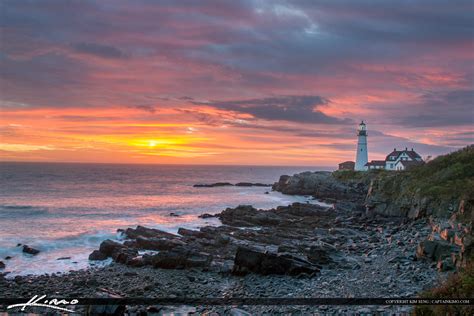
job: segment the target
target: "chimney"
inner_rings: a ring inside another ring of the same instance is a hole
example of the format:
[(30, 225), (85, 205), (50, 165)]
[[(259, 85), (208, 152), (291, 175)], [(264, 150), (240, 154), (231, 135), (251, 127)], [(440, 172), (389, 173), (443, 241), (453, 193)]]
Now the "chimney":
[(414, 151), (413, 147), (412, 149), (411, 147), (411, 151)]
[(406, 147), (405, 150), (406, 151), (409, 149)]

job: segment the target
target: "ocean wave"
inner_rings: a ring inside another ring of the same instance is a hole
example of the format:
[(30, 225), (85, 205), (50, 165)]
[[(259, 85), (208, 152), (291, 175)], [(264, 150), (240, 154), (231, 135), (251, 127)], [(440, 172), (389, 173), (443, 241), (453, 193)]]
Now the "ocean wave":
[(43, 207), (39, 207), (28, 205), (0, 205), (0, 218), (8, 218), (22, 216), (27, 216), (44, 215), (48, 213), (48, 209)]

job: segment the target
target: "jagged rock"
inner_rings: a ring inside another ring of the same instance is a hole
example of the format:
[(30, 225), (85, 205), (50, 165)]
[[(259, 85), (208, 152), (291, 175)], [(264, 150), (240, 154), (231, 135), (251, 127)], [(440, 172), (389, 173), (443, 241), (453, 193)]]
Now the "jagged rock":
[(338, 200), (340, 199), (357, 200), (363, 201), (366, 193), (366, 187), (363, 183), (362, 185), (345, 183), (333, 177), (331, 172), (320, 171), (318, 172), (305, 172), (293, 175), (293, 176), (284, 175), (280, 177), (279, 181), (272, 186), (273, 190), (281, 192), (285, 194), (310, 195), (320, 198), (330, 198)]
[(115, 253), (120, 251), (121, 249), (126, 248), (126, 246), (117, 242), (107, 239), (101, 243), (99, 247), (99, 251), (109, 257), (110, 257)]
[(203, 219), (216, 217), (216, 216), (211, 214), (205, 213), (198, 216), (198, 217)]
[(3, 261), (0, 261), (0, 269), (4, 269), (6, 266)]
[(21, 250), (25, 253), (31, 254), (33, 255), (37, 255), (40, 251), (27, 245), (23, 245), (23, 250)]
[(113, 260), (118, 263), (127, 264), (134, 258), (138, 255), (138, 251), (135, 249), (134, 249), (126, 247), (118, 249), (116, 252), (115, 251), (112, 255)]
[(442, 272), (454, 270), (455, 268), (455, 266), (451, 258), (444, 258), (446, 259), (440, 260), (437, 263), (437, 269)]
[(270, 184), (258, 183), (242, 182), (238, 182), (240, 183), (236, 183), (235, 186), (248, 187), (254, 186), (259, 187), (269, 187), (273, 186)]
[(298, 257), (288, 254), (277, 254), (248, 249), (250, 248), (239, 247), (236, 252), (233, 269), (232, 273), (236, 275), (244, 275), (251, 272), (265, 275), (272, 274), (280, 274), (297, 275), (304, 273), (311, 275), (319, 271), (318, 267)]
[(332, 263), (334, 263), (334, 259), (332, 258), (330, 254), (332, 253), (336, 253), (337, 249), (333, 246), (329, 244), (322, 242), (317, 243), (319, 244), (311, 245), (311, 246), (307, 252), (307, 257), (310, 262), (313, 263), (321, 265), (326, 265)]
[(151, 263), (155, 268), (172, 269), (180, 269), (198, 267), (208, 267), (212, 260), (212, 256), (206, 253), (195, 252), (185, 249), (177, 249), (169, 251), (163, 251), (151, 257)]
[(178, 239), (174, 239), (158, 238), (152, 237), (148, 238), (139, 236), (135, 240), (131, 241), (126, 241), (124, 244), (125, 246), (148, 250), (170, 250), (180, 245), (182, 245), (185, 243)]
[(455, 252), (459, 252), (459, 248), (444, 241), (439, 240), (426, 240), (418, 244), (417, 248), (416, 253), (417, 258), (427, 258), (436, 261), (438, 261), (448, 257), (451, 257), (451, 253)]
[(179, 228), (178, 230), (178, 234), (182, 236), (192, 237), (197, 238), (204, 238), (208, 235), (200, 231), (186, 229), (184, 228)]
[(125, 263), (129, 266), (136, 267), (141, 267), (146, 265), (147, 263), (147, 261), (142, 257), (144, 256), (137, 256), (132, 258), (131, 258)]
[(106, 260), (107, 259), (107, 255), (103, 253), (98, 250), (94, 250), (89, 256), (88, 258), (89, 260), (98, 261)]
[(216, 187), (229, 186), (233, 186), (233, 184), (228, 182), (216, 182), (218, 183), (206, 184), (196, 184), (192, 186), (194, 187)]
[(138, 237), (142, 237), (169, 238), (176, 238), (177, 236), (173, 234), (157, 229), (149, 228), (142, 226), (137, 226), (136, 230), (132, 228), (127, 228), (124, 233), (129, 238), (135, 239)]

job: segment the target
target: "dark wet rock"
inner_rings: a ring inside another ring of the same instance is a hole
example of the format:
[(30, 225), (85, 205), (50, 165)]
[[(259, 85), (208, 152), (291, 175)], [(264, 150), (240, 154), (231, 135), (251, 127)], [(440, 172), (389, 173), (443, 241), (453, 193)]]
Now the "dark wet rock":
[(151, 263), (155, 268), (172, 269), (179, 269), (199, 267), (207, 267), (211, 264), (212, 260), (212, 256), (206, 253), (192, 251), (187, 249), (177, 249), (169, 251), (163, 251), (151, 257)]
[(113, 260), (118, 263), (127, 264), (134, 258), (138, 256), (138, 252), (137, 250), (132, 248), (125, 247), (119, 249), (115, 252), (112, 255)]
[(442, 260), (446, 258), (451, 257), (452, 252), (456, 254), (460, 251), (459, 247), (453, 245), (443, 240), (425, 240), (418, 244), (416, 251), (417, 258), (427, 258), (436, 261)]
[(232, 209), (228, 208), (216, 216), (221, 220), (223, 224), (237, 226), (269, 225), (277, 225), (279, 222), (279, 217), (275, 213), (258, 211), (250, 205), (241, 205), (236, 208)]
[(305, 260), (289, 254), (278, 254), (266, 252), (262, 252), (244, 247), (238, 247), (234, 261), (234, 265), (232, 273), (236, 275), (244, 275), (251, 272), (265, 275), (276, 274), (298, 275), (302, 273), (312, 274), (319, 272), (319, 268)]
[(195, 187), (202, 187), (206, 188), (211, 187), (218, 187), (229, 186), (233, 186), (233, 184), (228, 182), (216, 182), (218, 183), (206, 184), (196, 184), (192, 186)]
[(137, 257), (130, 258), (126, 263), (128, 266), (135, 267), (142, 267), (148, 264), (147, 260), (142, 256), (135, 256)]
[(172, 212), (168, 214), (170, 215), (168, 216), (173, 217), (180, 217), (180, 215), (176, 213)]
[(98, 250), (94, 250), (89, 256), (88, 258), (89, 260), (98, 261), (106, 260), (107, 259), (107, 255), (103, 253)]
[(197, 217), (202, 218), (203, 218), (203, 219), (216, 217), (216, 216), (211, 214), (205, 213), (203, 214), (202, 214)]
[(319, 242), (319, 243), (311, 246), (306, 253), (307, 255), (308, 260), (312, 263), (323, 265), (328, 265), (326, 264), (334, 263), (335, 261), (331, 255), (331, 253), (336, 253), (337, 251), (335, 247), (329, 244), (323, 242)]
[(198, 238), (205, 238), (207, 234), (203, 232), (199, 231), (182, 228), (179, 228), (178, 230), (178, 234), (182, 236)]
[(3, 259), (8, 260), (9, 260), (13, 257), (10, 256), (7, 256)]
[(137, 226), (136, 230), (132, 228), (127, 228), (124, 233), (129, 238), (135, 239), (139, 237), (143, 237), (168, 238), (173, 238), (177, 237), (176, 235), (157, 229), (149, 228), (142, 226)]
[(0, 269), (4, 269), (6, 267), (4, 263), (5, 262), (0, 261)]
[(109, 257), (111, 257), (114, 253), (118, 253), (121, 249), (126, 248), (126, 246), (120, 243), (107, 239), (101, 243), (99, 247), (99, 251)]
[(60, 257), (55, 260), (68, 260), (72, 258), (70, 257)]
[(455, 269), (455, 265), (452, 259), (452, 258), (448, 257), (450, 258), (445, 258), (437, 262), (437, 269), (442, 272), (454, 270)]
[(148, 238), (139, 236), (135, 240), (131, 241), (124, 242), (124, 245), (130, 247), (147, 250), (170, 250), (180, 245), (183, 245), (184, 243), (178, 239), (174, 239), (158, 238), (152, 237)]
[(273, 186), (270, 184), (258, 183), (242, 182), (238, 182), (240, 183), (236, 183), (235, 186), (246, 187), (250, 187), (254, 186), (259, 187), (269, 187)]
[(23, 251), (25, 253), (31, 254), (33, 255), (37, 255), (40, 251), (27, 245), (25, 245), (24, 244), (22, 252)]
[(285, 175), (281, 176), (278, 182), (272, 185), (272, 189), (286, 194), (299, 195), (311, 195), (320, 198), (328, 199), (329, 198), (337, 199), (358, 200), (363, 201), (363, 200), (367, 191), (366, 185), (355, 183), (354, 184), (341, 181), (333, 177), (332, 173), (324, 171), (312, 172), (308, 171), (291, 176)]

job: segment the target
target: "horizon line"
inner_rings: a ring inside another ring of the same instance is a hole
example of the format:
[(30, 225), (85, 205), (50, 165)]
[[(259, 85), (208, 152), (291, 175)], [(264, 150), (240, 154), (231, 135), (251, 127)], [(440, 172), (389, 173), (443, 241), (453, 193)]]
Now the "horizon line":
[(335, 166), (319, 165), (321, 166), (313, 165), (290, 165), (254, 164), (226, 164), (222, 163), (208, 164), (198, 164), (170, 163), (151, 163), (117, 162), (101, 162), (67, 161), (26, 161), (4, 160), (0, 160), (0, 163), (16, 163), (20, 164), (22, 163), (29, 164), (27, 163), (36, 164), (85, 164), (124, 165), (146, 165), (169, 166), (233, 166), (242, 167), (246, 166), (251, 167), (296, 167), (319, 168), (323, 168), (330, 169), (336, 167), (337, 169), (337, 163)]

